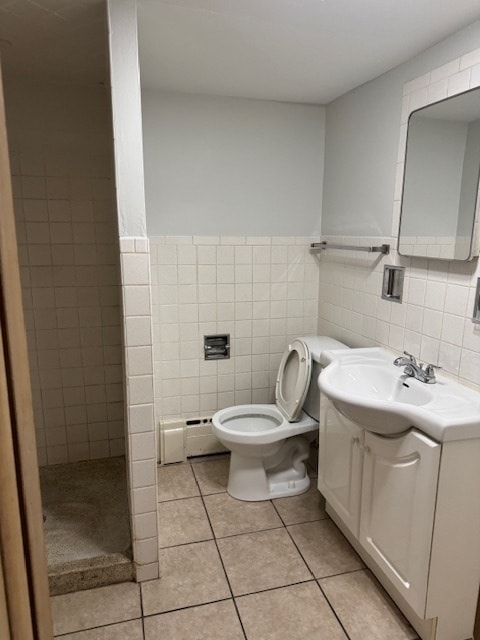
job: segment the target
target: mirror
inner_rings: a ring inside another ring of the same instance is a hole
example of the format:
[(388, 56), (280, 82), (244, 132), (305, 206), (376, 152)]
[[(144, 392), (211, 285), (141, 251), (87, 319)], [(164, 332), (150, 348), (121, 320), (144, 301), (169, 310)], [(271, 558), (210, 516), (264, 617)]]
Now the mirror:
[(479, 182), (480, 160), (480, 87), (454, 96), (412, 112), (408, 122), (404, 177), (402, 197), (398, 250), (401, 255), (432, 257), (451, 260), (469, 260), (472, 256), (472, 243)]

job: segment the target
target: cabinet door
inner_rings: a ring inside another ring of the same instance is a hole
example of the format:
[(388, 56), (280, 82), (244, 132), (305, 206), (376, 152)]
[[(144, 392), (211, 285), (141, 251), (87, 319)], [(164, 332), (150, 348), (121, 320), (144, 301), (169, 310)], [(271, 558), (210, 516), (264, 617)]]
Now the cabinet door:
[(372, 433), (366, 433), (362, 493), (362, 510), (360, 520), (360, 543), (420, 617), (424, 617), (439, 465), (441, 446), (415, 430), (396, 438), (385, 438)]
[(363, 432), (358, 426), (340, 414), (326, 397), (322, 397), (320, 423), (319, 452), (318, 486), (326, 500), (353, 534), (358, 538), (358, 527), (360, 506), (362, 454), (361, 443)]

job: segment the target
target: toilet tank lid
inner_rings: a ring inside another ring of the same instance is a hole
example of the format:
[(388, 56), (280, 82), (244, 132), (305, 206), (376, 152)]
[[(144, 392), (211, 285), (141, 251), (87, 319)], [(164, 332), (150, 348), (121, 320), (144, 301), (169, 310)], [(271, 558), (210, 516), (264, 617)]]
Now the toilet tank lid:
[(320, 358), (323, 351), (335, 349), (346, 349), (348, 346), (335, 339), (325, 336), (320, 336), (315, 335), (298, 338), (306, 344), (310, 352), (313, 361), (320, 362)]

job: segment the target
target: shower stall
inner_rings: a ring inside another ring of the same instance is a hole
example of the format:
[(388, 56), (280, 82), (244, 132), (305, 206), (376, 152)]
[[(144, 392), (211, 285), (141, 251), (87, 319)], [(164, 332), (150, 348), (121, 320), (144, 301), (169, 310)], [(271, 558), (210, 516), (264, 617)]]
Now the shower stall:
[[(68, 80), (50, 75), (29, 77), (6, 55), (4, 67), (5, 98), (17, 238), (29, 358), (51, 593), (59, 593), (133, 578), (125, 450), (123, 349), (119, 245), (113, 173), (113, 149), (109, 85), (98, 78)], [(107, 76), (105, 59), (98, 72), (103, 78)], [(99, 14), (103, 16), (106, 8), (98, 6)], [(16, 51), (21, 59), (21, 40)], [(104, 17), (101, 38), (105, 40)]]
[(135, 0), (55, 0), (54, 4), (18, 0), (1, 8), (0, 44), (14, 208), (33, 401), (35, 432), (41, 476), (44, 525), (52, 593), (133, 579), (140, 581), (158, 578), (157, 491), (149, 244), (145, 228), (142, 137)]

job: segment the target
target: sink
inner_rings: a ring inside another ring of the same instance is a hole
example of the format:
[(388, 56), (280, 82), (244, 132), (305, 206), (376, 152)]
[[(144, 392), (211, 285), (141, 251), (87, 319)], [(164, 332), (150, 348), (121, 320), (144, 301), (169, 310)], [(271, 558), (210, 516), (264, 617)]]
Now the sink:
[(415, 427), (439, 441), (463, 439), (480, 436), (480, 393), (444, 376), (437, 376), (436, 384), (426, 384), (404, 374), (403, 369), (392, 364), (396, 355), (380, 348), (329, 351), (325, 353), (323, 364), (328, 364), (319, 377), (319, 386), (322, 393), (330, 399), (337, 410), (350, 420), (373, 432), (385, 435), (393, 435)]

